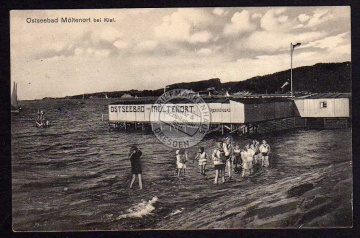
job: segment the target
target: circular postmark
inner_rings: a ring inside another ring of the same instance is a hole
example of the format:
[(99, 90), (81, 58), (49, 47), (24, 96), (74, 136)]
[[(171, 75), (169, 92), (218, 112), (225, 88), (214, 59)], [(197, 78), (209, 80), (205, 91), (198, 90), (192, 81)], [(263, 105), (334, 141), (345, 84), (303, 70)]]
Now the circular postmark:
[(175, 89), (166, 92), (157, 99), (151, 107), (150, 116), (150, 120), (153, 132), (159, 141), (172, 148), (188, 148), (194, 146), (200, 142), (206, 134), (209, 129), (210, 123), (210, 110), (208, 105), (201, 97), (191, 90), (181, 89)]

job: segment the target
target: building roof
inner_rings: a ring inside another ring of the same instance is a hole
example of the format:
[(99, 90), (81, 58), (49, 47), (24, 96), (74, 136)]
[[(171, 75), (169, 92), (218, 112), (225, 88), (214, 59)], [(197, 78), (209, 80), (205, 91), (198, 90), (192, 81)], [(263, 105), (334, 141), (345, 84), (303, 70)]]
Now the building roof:
[[(231, 97), (203, 97), (202, 99), (207, 103), (216, 103), (229, 104), (231, 99), (231, 101), (233, 101), (245, 104), (260, 104), (278, 102), (286, 102), (291, 101), (287, 98), (279, 97), (268, 98), (258, 97), (241, 98)], [(131, 98), (122, 100), (117, 102), (111, 103), (111, 105), (115, 105), (119, 104), (122, 105), (126, 104), (128, 105), (149, 104), (154, 104), (157, 100), (159, 98), (150, 97), (152, 98), (143, 98), (135, 99)], [(185, 104), (189, 103), (193, 103), (192, 101), (188, 99), (184, 99), (180, 98), (181, 99), (173, 99), (169, 101), (172, 103), (181, 103)]]
[(263, 98), (265, 97), (249, 97), (247, 98), (231, 98), (231, 100), (237, 102), (245, 104), (262, 104), (278, 102), (287, 102), (291, 101), (287, 98), (279, 97)]
[(294, 99), (314, 99), (331, 98), (351, 98), (351, 93), (314, 93), (316, 94), (305, 95), (305, 96), (297, 97)]

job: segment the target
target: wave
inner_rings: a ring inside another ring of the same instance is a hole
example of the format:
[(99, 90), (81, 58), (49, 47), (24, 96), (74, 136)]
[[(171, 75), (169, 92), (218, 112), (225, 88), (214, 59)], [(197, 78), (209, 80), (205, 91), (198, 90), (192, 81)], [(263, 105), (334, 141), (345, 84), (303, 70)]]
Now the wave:
[(92, 199), (82, 199), (84, 200), (79, 200), (71, 203), (69, 204), (70, 206), (75, 205), (76, 205), (90, 201)]
[(116, 219), (119, 220), (125, 218), (140, 218), (149, 214), (154, 210), (155, 210), (155, 207), (153, 206), (158, 200), (158, 198), (156, 196), (151, 199), (152, 200), (146, 201), (144, 201), (128, 209), (126, 214), (122, 214), (117, 217)]

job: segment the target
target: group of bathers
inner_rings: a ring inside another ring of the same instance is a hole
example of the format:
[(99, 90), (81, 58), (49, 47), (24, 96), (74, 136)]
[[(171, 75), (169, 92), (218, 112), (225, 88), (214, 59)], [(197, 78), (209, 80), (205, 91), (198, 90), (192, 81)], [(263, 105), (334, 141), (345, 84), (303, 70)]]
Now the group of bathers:
[[(234, 146), (230, 137), (226, 137), (224, 141), (218, 141), (210, 157), (206, 152), (204, 147), (200, 147), (196, 157), (192, 160), (198, 160), (201, 175), (205, 175), (205, 167), (209, 159), (212, 160), (216, 174), (216, 184), (218, 176), (224, 176), (226, 167), (227, 168), (230, 181), (233, 172), (242, 172), (242, 177), (250, 175), (254, 172), (254, 167), (269, 167), (269, 162), (270, 146), (264, 139), (260, 145), (259, 141), (255, 140), (247, 144), (242, 150), (238, 144)], [(176, 151), (176, 156), (177, 174), (180, 175), (181, 171), (185, 171), (188, 158), (186, 151), (183, 149)]]

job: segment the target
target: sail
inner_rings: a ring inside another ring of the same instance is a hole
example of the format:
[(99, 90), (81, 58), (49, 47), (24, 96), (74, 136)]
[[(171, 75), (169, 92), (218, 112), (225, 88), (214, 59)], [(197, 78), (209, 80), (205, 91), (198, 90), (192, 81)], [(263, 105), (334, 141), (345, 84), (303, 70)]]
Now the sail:
[(14, 82), (13, 90), (11, 100), (11, 106), (15, 108), (18, 108), (18, 104), (17, 93), (17, 84)]

